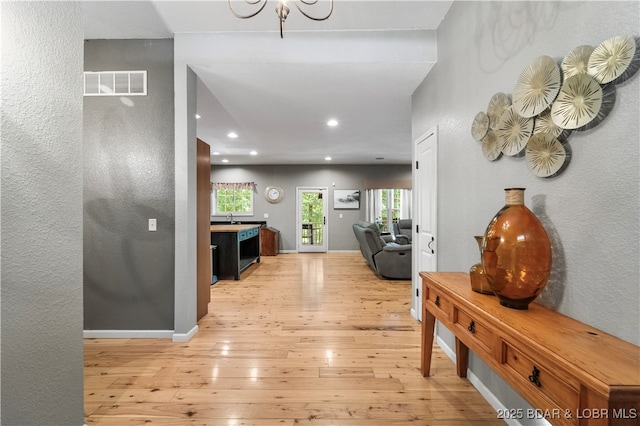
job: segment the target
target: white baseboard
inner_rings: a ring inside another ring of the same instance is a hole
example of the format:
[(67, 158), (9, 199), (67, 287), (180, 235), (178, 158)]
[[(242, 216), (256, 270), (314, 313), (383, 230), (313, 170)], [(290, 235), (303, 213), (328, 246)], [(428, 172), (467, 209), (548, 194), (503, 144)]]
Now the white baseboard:
[(174, 330), (83, 330), (83, 338), (118, 339), (132, 339), (141, 338), (170, 339), (174, 342), (188, 342), (198, 331), (198, 326), (196, 325), (186, 333), (175, 333)]
[(172, 341), (175, 342), (188, 342), (198, 331), (198, 325), (195, 325), (189, 332), (185, 333), (173, 333), (172, 331)]
[[(496, 411), (496, 413), (500, 411), (505, 412), (507, 408), (484, 384), (469, 368), (467, 371), (467, 377), (469, 381), (487, 401)], [(455, 350), (445, 344), (444, 340), (436, 335), (436, 342), (446, 355), (455, 363), (456, 361), (456, 355)], [(552, 426), (549, 422), (544, 419), (529, 419), (532, 420), (526, 424), (529, 426)], [(504, 419), (509, 426), (523, 426), (521, 422), (516, 419)]]
[(174, 330), (83, 330), (83, 338), (92, 338), (111, 339), (122, 338), (126, 339), (131, 338), (172, 338), (174, 334)]
[[(360, 251), (358, 250), (329, 250), (326, 252), (337, 253), (342, 253), (340, 252), (347, 253), (360, 253)], [(295, 254), (300, 253), (296, 250), (280, 250), (279, 253), (286, 254)]]

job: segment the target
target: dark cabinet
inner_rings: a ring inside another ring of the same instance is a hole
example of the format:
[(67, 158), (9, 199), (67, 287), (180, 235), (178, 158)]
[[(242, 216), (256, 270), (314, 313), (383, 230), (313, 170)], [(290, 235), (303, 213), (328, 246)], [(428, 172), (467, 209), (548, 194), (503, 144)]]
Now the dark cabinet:
[(261, 255), (266, 256), (275, 256), (279, 254), (279, 230), (271, 227), (262, 227), (260, 232), (261, 246)]

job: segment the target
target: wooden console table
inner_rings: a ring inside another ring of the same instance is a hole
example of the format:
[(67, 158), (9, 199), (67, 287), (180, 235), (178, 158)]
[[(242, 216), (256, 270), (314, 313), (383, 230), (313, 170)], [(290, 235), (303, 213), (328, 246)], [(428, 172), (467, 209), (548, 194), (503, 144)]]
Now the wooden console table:
[(217, 245), (217, 252), (218, 258), (216, 274), (219, 278), (224, 277), (232, 277), (236, 280), (240, 280), (240, 273), (255, 261), (260, 263), (260, 225), (210, 225), (211, 245)]
[(532, 302), (527, 310), (513, 310), (500, 305), (496, 296), (479, 294), (471, 291), (469, 274), (452, 272), (434, 273), (421, 272), (423, 309), (421, 370), (424, 377), (429, 376), (436, 318), (455, 335), (457, 375), (466, 377), (469, 350), (471, 350), (534, 406), (534, 410), (504, 410), (503, 418), (520, 419), (544, 417), (553, 425), (613, 425), (640, 426), (640, 348), (597, 329), (591, 327)]

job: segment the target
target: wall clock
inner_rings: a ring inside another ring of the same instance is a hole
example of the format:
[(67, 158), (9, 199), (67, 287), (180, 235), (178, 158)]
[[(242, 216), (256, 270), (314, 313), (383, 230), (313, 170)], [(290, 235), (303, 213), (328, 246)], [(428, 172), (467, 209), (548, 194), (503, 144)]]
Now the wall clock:
[(281, 187), (275, 186), (267, 186), (265, 190), (265, 197), (268, 202), (273, 203), (277, 203), (281, 201), (284, 195), (284, 191)]

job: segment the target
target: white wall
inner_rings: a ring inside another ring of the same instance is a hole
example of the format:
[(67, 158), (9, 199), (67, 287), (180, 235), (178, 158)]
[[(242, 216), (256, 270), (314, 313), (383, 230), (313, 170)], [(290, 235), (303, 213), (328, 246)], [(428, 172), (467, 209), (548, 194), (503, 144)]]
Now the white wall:
[(82, 98), (83, 40), (80, 4), (72, 2), (1, 2), (2, 15), (2, 143), (1, 150), (2, 182), (1, 236), (2, 258), (1, 345), (2, 425), (83, 425), (82, 266)]
[[(594, 46), (615, 35), (640, 35), (640, 2), (464, 2), (456, 1), (438, 31), (438, 63), (413, 95), (413, 139), (435, 125), (439, 125), (438, 227), (439, 271), (465, 271), (480, 259), (473, 235), (483, 233), (489, 221), (504, 203), (504, 188), (516, 186), (526, 187), (526, 203), (542, 221), (553, 243), (553, 272), (546, 289), (538, 300), (549, 307), (635, 344), (640, 344), (639, 197), (639, 74), (617, 86), (615, 106), (606, 119), (592, 130), (573, 133), (567, 140), (573, 154), (569, 166), (561, 175), (550, 179), (536, 178), (528, 171), (523, 158), (504, 157), (493, 163), (484, 159), (480, 144), (471, 137), (471, 124), (477, 112), (486, 110), (490, 98), (497, 92), (512, 93), (517, 78), (524, 67), (537, 56), (546, 55), (560, 59), (575, 47), (585, 44)], [(478, 359), (471, 359), (471, 370), (499, 397), (510, 406), (519, 402), (510, 400), (512, 394)], [(439, 334), (452, 345), (449, 334), (440, 329)]]

